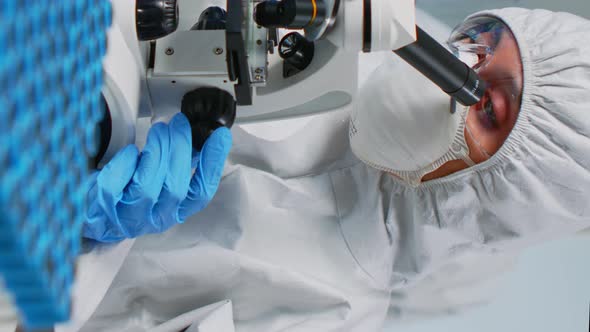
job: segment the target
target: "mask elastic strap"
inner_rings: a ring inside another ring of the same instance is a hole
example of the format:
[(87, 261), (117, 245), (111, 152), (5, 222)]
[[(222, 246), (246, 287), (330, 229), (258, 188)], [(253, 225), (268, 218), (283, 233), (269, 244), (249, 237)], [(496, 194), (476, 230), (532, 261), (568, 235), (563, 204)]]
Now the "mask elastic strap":
[(488, 153), (486, 149), (482, 146), (478, 139), (474, 136), (466, 122), (466, 130), (469, 136), (476, 144), (481, 153), (488, 159), (492, 158), (491, 157), (491, 154)]
[(469, 149), (467, 145), (460, 144), (456, 142), (454, 142), (451, 147), (451, 150), (455, 158), (455, 159), (459, 159), (464, 161), (469, 167), (476, 165), (476, 164), (469, 156)]
[(462, 160), (470, 167), (475, 166), (476, 164), (469, 156), (463, 155), (465, 156), (461, 156), (461, 160)]
[(464, 132), (467, 127), (467, 118), (469, 111), (469, 107), (463, 107), (463, 114), (461, 114), (461, 122), (457, 134), (454, 141), (451, 146), (451, 151), (457, 159), (461, 159), (470, 167), (477, 165), (469, 156), (470, 150), (465, 138)]

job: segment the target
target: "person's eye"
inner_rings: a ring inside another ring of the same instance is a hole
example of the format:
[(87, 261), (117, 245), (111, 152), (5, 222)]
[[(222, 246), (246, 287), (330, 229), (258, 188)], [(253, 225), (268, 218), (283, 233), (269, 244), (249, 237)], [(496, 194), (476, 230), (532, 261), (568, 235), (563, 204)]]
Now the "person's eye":
[(477, 53), (477, 63), (471, 67), (477, 72), (479, 71), (483, 68), (484, 68), (487, 63), (487, 56), (484, 54)]
[(494, 107), (491, 98), (488, 98), (484, 105), (483, 111), (485, 115), (487, 121), (493, 126), (497, 126), (497, 122), (496, 115), (494, 111)]

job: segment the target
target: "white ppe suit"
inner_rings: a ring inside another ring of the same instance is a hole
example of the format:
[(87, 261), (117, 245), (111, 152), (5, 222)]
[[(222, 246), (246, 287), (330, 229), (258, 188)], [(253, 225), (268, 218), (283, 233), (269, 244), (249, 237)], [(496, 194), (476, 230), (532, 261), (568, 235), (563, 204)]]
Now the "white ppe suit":
[[(520, 116), (510, 137), (490, 160), (450, 176), (409, 187), (389, 176), (363, 164), (351, 153), (348, 142), (348, 110), (319, 116), (297, 133), (277, 142), (257, 138), (238, 128), (233, 131), (235, 144), (216, 198), (202, 213), (164, 234), (146, 236), (136, 240), (104, 298), (88, 322), (77, 322), (57, 330), (108, 331), (180, 331), (196, 320), (195, 331), (363, 331), (379, 331), (388, 310), (401, 316), (448, 312), (485, 300), (493, 288), (484, 287), (508, 267), (513, 255), (533, 243), (590, 227), (590, 114), (590, 44), (583, 42), (590, 33), (590, 22), (570, 14), (508, 9), (478, 14), (499, 16), (515, 32), (523, 59), (524, 89)], [(203, 312), (190, 316), (190, 312), (211, 304), (226, 310), (202, 319)], [(79, 285), (79, 301), (93, 301), (83, 295), (92, 277)], [(93, 265), (106, 266), (97, 259)]]

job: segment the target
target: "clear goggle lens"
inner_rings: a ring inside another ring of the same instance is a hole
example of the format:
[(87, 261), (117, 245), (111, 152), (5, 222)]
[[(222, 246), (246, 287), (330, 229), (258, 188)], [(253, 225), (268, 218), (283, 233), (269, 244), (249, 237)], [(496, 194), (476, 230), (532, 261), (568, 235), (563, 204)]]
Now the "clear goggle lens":
[(453, 30), (447, 43), (453, 54), (463, 61), (475, 70), (478, 71), (485, 67), (490, 61), (494, 53), (496, 47), (502, 35), (505, 25), (496, 19), (486, 17), (482, 17), (467, 21)]

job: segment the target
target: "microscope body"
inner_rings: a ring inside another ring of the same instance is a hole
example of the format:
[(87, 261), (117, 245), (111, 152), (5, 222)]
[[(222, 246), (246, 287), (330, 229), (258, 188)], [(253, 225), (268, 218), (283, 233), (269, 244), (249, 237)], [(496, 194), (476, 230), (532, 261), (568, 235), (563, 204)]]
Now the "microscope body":
[[(235, 123), (245, 123), (306, 116), (337, 109), (352, 102), (357, 90), (357, 72), (359, 52), (390, 51), (415, 42), (415, 5), (413, 0), (298, 0), (297, 5), (314, 4), (317, 18), (315, 23), (298, 29), (302, 33), (295, 37), (292, 30), (266, 27), (255, 20), (256, 11), (262, 0), (220, 0), (202, 1), (180, 0), (175, 4), (177, 14), (174, 31), (154, 40), (140, 40), (146, 35), (157, 35), (153, 30), (141, 31), (145, 25), (140, 16), (142, 0), (132, 1), (113, 1), (113, 24), (108, 34), (108, 49), (104, 64), (105, 84), (102, 92), (110, 117), (110, 134), (102, 138), (105, 153), (100, 157), (99, 166), (104, 165), (124, 146), (135, 142), (137, 120), (148, 119), (152, 122), (165, 121), (184, 107), (183, 102), (188, 93), (203, 88), (215, 89), (235, 102)], [(216, 15), (224, 10), (223, 24), (212, 23), (205, 15)], [(293, 46), (294, 40), (304, 46)], [(151, 4), (158, 1), (144, 1)], [(176, 2), (167, 0), (160, 3)]]

